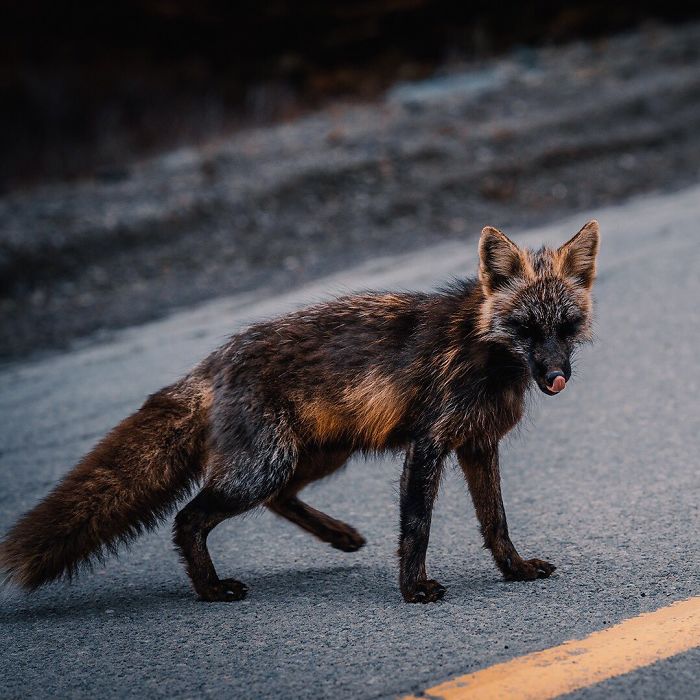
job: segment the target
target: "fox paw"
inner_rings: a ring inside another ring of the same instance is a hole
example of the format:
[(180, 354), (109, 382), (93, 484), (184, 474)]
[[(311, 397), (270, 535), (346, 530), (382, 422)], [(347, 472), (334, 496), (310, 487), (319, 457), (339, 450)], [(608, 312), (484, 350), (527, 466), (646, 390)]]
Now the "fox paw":
[(547, 578), (556, 570), (556, 566), (544, 560), (534, 558), (527, 560), (512, 560), (509, 558), (505, 563), (503, 570), (505, 580), (512, 581), (524, 581), (535, 580), (541, 578)]
[(242, 600), (246, 597), (249, 588), (241, 582), (234, 579), (222, 579), (216, 583), (201, 587), (197, 591), (201, 600), (209, 602), (226, 602)]
[(427, 603), (439, 601), (443, 598), (447, 589), (435, 580), (430, 580), (426, 579), (417, 581), (410, 587), (403, 590), (402, 593), (405, 601), (411, 603)]
[(360, 533), (350, 526), (346, 526), (346, 529), (335, 532), (330, 543), (332, 547), (345, 552), (353, 552), (358, 550), (365, 545), (366, 541), (364, 537)]

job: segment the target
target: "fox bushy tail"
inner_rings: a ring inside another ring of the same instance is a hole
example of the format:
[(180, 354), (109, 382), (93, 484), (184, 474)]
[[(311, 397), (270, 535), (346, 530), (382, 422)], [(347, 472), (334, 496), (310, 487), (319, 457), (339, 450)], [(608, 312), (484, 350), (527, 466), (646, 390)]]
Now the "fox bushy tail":
[(0, 567), (6, 580), (28, 590), (57, 579), (73, 577), (81, 567), (115, 552), (119, 545), (156, 526), (160, 519), (167, 515), (177, 500), (188, 492), (201, 473), (206, 449), (209, 392), (199, 383), (189, 379), (167, 388), (151, 396), (137, 412), (123, 421), (77, 464), (48, 496), (18, 521), (0, 544)]

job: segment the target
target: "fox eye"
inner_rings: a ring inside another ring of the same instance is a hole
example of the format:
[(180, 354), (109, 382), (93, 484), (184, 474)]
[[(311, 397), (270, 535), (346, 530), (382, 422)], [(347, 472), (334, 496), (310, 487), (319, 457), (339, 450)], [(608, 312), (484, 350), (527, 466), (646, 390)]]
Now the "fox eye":
[(531, 324), (527, 323), (516, 322), (514, 325), (514, 329), (517, 334), (521, 339), (526, 340), (530, 340), (534, 339), (538, 335), (536, 327)]
[(580, 319), (568, 319), (559, 324), (558, 332), (561, 337), (570, 337), (576, 334), (579, 328), (580, 324)]

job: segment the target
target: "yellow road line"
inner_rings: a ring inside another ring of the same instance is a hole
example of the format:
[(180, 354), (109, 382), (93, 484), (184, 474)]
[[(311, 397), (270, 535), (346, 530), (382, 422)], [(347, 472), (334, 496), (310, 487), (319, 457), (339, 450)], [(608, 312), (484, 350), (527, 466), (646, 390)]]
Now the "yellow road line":
[[(556, 647), (529, 654), (435, 686), (426, 690), (422, 698), (438, 698), (444, 700), (492, 700), (497, 698), (515, 700), (554, 698), (623, 674), (700, 646), (700, 596), (675, 603), (667, 607), (627, 620), (607, 629), (593, 633), (584, 639), (568, 641)], [(403, 700), (420, 700), (415, 696), (408, 696)]]

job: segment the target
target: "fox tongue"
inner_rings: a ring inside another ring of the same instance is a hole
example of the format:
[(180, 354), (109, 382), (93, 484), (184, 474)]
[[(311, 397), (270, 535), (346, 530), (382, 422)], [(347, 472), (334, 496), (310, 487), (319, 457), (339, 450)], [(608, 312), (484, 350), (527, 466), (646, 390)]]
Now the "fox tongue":
[(566, 381), (563, 376), (559, 375), (554, 380), (552, 384), (549, 388), (552, 392), (558, 393), (564, 389), (566, 385)]

